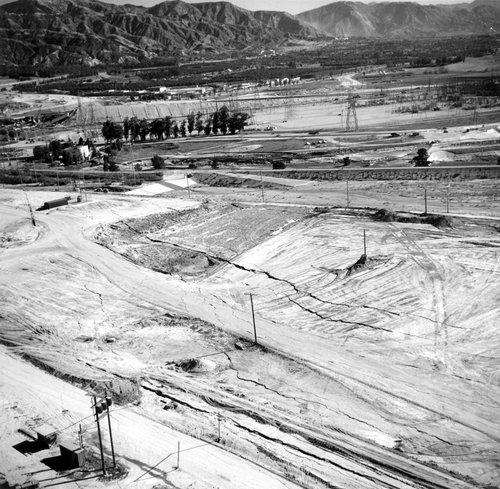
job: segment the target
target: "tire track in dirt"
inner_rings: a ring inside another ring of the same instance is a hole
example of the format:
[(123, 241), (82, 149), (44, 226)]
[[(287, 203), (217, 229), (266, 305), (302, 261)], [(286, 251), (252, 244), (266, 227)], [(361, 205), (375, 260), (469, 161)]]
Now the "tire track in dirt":
[[(339, 431), (334, 435), (327, 436), (316, 428), (290, 419), (286, 416), (262, 404), (256, 405), (250, 401), (207, 385), (192, 378), (181, 377), (177, 372), (165, 371), (163, 373), (149, 372), (148, 381), (143, 382), (143, 386), (156, 393), (158, 387), (154, 385), (159, 382), (163, 386), (171, 386), (177, 388), (181, 384), (183, 392), (189, 392), (209, 402), (214, 402), (216, 406), (246, 415), (259, 421), (271, 424), (280, 423), (280, 431), (298, 435), (316, 447), (341, 458), (346, 459), (346, 463), (353, 464), (358, 467), (358, 476), (369, 477), (372, 481), (377, 481), (386, 487), (405, 487), (408, 483), (410, 487), (444, 489), (472, 486), (450, 474), (429, 467), (389, 450), (369, 443), (361, 439)], [(153, 384), (149, 388), (148, 383)], [(313, 454), (306, 452), (309, 456)]]
[(432, 303), (434, 314), (434, 347), (436, 356), (447, 369), (447, 353), (449, 333), (446, 321), (445, 304), (445, 299), (442, 273), (437, 263), (419, 246), (406, 229), (402, 227), (398, 227), (393, 224), (389, 224), (393, 230), (392, 233), (396, 240), (406, 248), (411, 253), (411, 257), (415, 263), (427, 273), (432, 283)]

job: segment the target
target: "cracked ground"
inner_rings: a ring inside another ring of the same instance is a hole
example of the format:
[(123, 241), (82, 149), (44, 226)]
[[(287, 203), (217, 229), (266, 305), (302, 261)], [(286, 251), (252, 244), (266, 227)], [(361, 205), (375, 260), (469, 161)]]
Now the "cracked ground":
[[(308, 207), (203, 204), (172, 199), (132, 200), (102, 197), (88, 204), (40, 214), (43, 231), (36, 239), (3, 250), (0, 281), (2, 342), (15, 352), (82, 386), (119, 379), (133, 379), (143, 392), (140, 405), (135, 408), (140, 415), (223, 449), (301, 487), (377, 488), (382, 487), (479, 487), (499, 480), (499, 428), (494, 414), (499, 409), (498, 346), (498, 237), (489, 224), (457, 219), (453, 228), (438, 229), (429, 225), (377, 222), (366, 212), (335, 210), (319, 213)], [(253, 293), (259, 344), (255, 346), (248, 293)], [(25, 226), (22, 209), (9, 202), (1, 204)], [(363, 259), (363, 229), (367, 236), (367, 255)]]

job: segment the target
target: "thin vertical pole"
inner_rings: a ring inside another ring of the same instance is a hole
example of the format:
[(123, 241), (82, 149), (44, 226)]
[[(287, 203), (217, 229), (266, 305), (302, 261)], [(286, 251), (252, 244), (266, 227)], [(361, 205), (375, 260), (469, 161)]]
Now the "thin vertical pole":
[(221, 416), (219, 412), (218, 415), (218, 441), (220, 444), (221, 438), (221, 434), (220, 430), (221, 424)]
[(366, 231), (367, 230), (363, 229), (363, 233), (364, 249), (364, 255), (366, 258), (367, 253), (366, 244)]
[(35, 228), (36, 226), (36, 222), (32, 207), (29, 200), (27, 193), (25, 191), (25, 194), (26, 198), (30, 213), (32, 224)]
[(263, 179), (262, 175), (262, 171), (260, 171), (260, 179), (261, 189), (262, 199), (262, 203), (266, 202), (265, 201), (264, 196)]
[(101, 433), (100, 426), (99, 418), (99, 414), (97, 410), (97, 401), (96, 396), (93, 396), (94, 404), (93, 408), (94, 407), (98, 431), (98, 435), (100, 450), (101, 460), (103, 475), (106, 475), (106, 471), (105, 466), (103, 449)]
[(177, 469), (181, 468), (180, 467), (180, 441), (178, 442), (177, 459)]
[(348, 208), (350, 204), (349, 201), (349, 180), (346, 180), (346, 204)]
[(254, 339), (256, 344), (258, 344), (257, 334), (256, 327), (254, 310), (253, 297), (253, 296), (250, 292), (251, 309), (252, 313), (252, 317), (254, 333)]
[(427, 214), (427, 189), (424, 189), (424, 214)]
[(447, 186), (446, 197), (446, 213), (449, 213), (449, 185)]
[(80, 423), (79, 428), (79, 438), (80, 448), (83, 448), (83, 439), (82, 426)]
[(106, 399), (106, 410), (107, 414), (108, 424), (110, 439), (112, 455), (113, 465), (114, 469), (116, 466), (116, 462), (115, 457), (114, 446), (113, 441), (111, 424), (110, 417), (109, 406), (107, 400), (108, 398), (106, 393), (105, 401)]
[(189, 179), (189, 175), (186, 175), (187, 188), (188, 192), (188, 197), (190, 200), (190, 190)]

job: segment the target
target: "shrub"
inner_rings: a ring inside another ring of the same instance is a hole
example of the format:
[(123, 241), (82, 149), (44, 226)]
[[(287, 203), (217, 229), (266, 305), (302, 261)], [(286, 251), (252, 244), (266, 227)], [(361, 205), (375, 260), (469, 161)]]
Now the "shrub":
[(272, 166), (273, 170), (281, 169), (285, 169), (286, 167), (286, 166), (285, 162), (281, 161), (274, 161), (273, 163), (272, 161)]
[(153, 168), (157, 170), (165, 168), (165, 162), (164, 158), (163, 158), (157, 154), (153, 156), (151, 160), (153, 167)]
[(418, 223), (429, 224), (439, 228), (448, 227), (452, 227), (453, 222), (451, 218), (447, 216), (437, 214), (417, 215), (402, 215), (386, 209), (379, 209), (373, 216), (374, 219), (386, 222)]

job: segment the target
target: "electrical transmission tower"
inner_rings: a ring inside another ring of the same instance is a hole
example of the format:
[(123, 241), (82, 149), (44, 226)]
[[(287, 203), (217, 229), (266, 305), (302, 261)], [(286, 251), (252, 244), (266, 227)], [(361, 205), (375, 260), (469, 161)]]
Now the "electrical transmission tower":
[(94, 103), (90, 100), (87, 107), (87, 111), (86, 115), (87, 123), (90, 129), (90, 136), (86, 137), (94, 138), (99, 136), (99, 132), (96, 128), (97, 126), (96, 122), (96, 118), (94, 108)]
[(473, 119), (472, 123), (474, 124), (478, 124), (478, 101), (476, 100), (475, 102), (473, 115)]
[(351, 130), (351, 124), (350, 126), (351, 118), (351, 113), (354, 123), (354, 131), (358, 131), (358, 120), (356, 112), (356, 100), (357, 96), (351, 93), (350, 93), (347, 100), (347, 104), (346, 125), (346, 130)]
[(86, 114), (84, 112), (83, 106), (80, 93), (78, 93), (78, 106), (75, 114), (76, 122), (76, 126), (77, 133), (84, 133), (86, 124), (85, 121)]
[(284, 96), (284, 122), (288, 121), (290, 119), (294, 116), (295, 111), (295, 107), (292, 98), (292, 93), (291, 88), (289, 82), (285, 87), (282, 92)]

